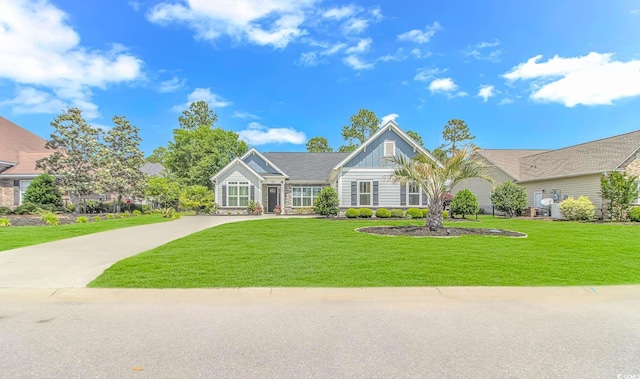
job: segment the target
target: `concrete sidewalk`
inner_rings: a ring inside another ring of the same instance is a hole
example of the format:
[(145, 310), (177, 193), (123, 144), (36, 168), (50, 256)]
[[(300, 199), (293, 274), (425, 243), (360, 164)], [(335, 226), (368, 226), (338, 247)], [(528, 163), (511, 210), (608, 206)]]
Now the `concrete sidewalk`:
[[(25, 288), (53, 288), (84, 287), (109, 267), (120, 260), (143, 252), (196, 232), (226, 223), (259, 219), (254, 217), (190, 216), (175, 221), (124, 228), (0, 252), (0, 287)], [(260, 220), (271, 216), (262, 216)]]

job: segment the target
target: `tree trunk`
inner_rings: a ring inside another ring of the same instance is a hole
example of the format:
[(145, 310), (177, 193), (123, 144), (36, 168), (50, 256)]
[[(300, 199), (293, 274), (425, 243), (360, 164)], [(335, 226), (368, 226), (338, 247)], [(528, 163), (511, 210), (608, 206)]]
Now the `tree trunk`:
[(428, 212), (426, 220), (425, 227), (428, 227), (430, 231), (436, 231), (443, 228), (442, 203), (438, 202), (432, 202)]

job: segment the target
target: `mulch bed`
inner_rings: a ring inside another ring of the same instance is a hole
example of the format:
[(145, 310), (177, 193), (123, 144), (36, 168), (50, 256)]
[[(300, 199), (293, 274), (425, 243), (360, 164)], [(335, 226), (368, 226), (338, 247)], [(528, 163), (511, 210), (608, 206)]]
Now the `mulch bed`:
[(356, 229), (356, 231), (364, 233), (391, 236), (431, 237), (457, 237), (467, 235), (501, 236), (508, 237), (526, 237), (527, 235), (523, 233), (505, 230), (497, 229), (467, 228), (454, 228), (446, 227), (436, 231), (430, 231), (427, 227), (409, 226), (375, 226), (373, 227), (365, 227)]
[[(7, 218), (11, 221), (11, 226), (43, 226), (47, 224), (42, 220), (40, 215), (9, 215), (7, 216), (0, 216), (0, 218)], [(76, 218), (83, 215), (64, 214), (58, 214), (60, 221), (60, 225), (71, 224), (76, 223)], [(96, 215), (84, 215), (84, 216), (88, 218), (88, 222), (93, 222), (94, 220), (90, 218)]]

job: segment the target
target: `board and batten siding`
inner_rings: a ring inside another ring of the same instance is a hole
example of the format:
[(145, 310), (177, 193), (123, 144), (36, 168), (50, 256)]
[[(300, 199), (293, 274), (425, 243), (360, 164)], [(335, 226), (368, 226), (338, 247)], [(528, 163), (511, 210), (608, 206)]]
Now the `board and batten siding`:
[(551, 190), (556, 189), (560, 191), (560, 202), (567, 196), (577, 198), (581, 196), (588, 196), (595, 206), (596, 214), (600, 217), (602, 208), (602, 198), (600, 194), (600, 174), (593, 174), (589, 175), (532, 181), (529, 181), (519, 184), (525, 187), (527, 192), (527, 207), (534, 207), (534, 192), (541, 192), (544, 198), (551, 198)]
[(394, 141), (396, 149), (395, 155), (401, 155), (407, 157), (414, 157), (417, 153), (413, 146), (408, 143), (401, 137), (392, 130), (388, 130), (384, 132), (365, 147), (365, 149), (357, 154), (348, 162), (343, 166), (349, 168), (385, 168), (387, 167), (391, 168), (392, 166), (384, 160), (384, 141)]
[(223, 202), (222, 199), (223, 195), (222, 186), (226, 186), (226, 182), (243, 181), (247, 181), (251, 187), (251, 185), (255, 186), (255, 199), (258, 200), (262, 198), (262, 191), (259, 179), (252, 173), (244, 167), (238, 164), (222, 175), (217, 180), (215, 188), (215, 201), (218, 206), (222, 206)]
[(494, 187), (494, 186), (513, 179), (512, 177), (485, 159), (480, 157), (481, 161), (485, 163), (485, 170), (488, 176), (494, 180), (493, 184), (486, 180), (477, 178), (464, 180), (453, 188), (451, 192), (454, 196), (458, 192), (464, 189), (470, 190), (478, 199), (479, 207), (488, 212), (492, 212), (491, 193)]
[(351, 205), (351, 184), (355, 181), (378, 181), (378, 206), (371, 205), (370, 208), (381, 208), (400, 207), (400, 185), (392, 182), (389, 177), (394, 171), (390, 169), (381, 169), (377, 170), (371, 169), (354, 169), (344, 168), (341, 174), (340, 183), (340, 208), (358, 207)]

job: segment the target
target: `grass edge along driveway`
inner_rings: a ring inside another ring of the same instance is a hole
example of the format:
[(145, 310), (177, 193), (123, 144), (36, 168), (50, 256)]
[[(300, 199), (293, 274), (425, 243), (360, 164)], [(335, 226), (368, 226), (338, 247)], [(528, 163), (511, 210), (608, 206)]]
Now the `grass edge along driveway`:
[(285, 219), (258, 220), (223, 225), (199, 232), (119, 262), (91, 283), (91, 287), (157, 288), (265, 287), (373, 287), (396, 286), (541, 286), (631, 284), (640, 283), (640, 225), (592, 224), (483, 217), (480, 222), (460, 222), (445, 224), (449, 226), (495, 228), (518, 231), (528, 234), (527, 238), (468, 236), (456, 238), (422, 238), (379, 236), (354, 232), (356, 228), (369, 225), (417, 225), (419, 221)]
[(167, 218), (163, 218), (161, 214), (150, 214), (148, 215), (136, 216), (120, 219), (107, 219), (96, 222), (70, 224), (54, 226), (22, 226), (0, 227), (0, 255), (2, 251), (65, 239), (90, 234), (127, 227), (157, 223), (172, 220)]

